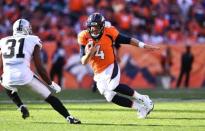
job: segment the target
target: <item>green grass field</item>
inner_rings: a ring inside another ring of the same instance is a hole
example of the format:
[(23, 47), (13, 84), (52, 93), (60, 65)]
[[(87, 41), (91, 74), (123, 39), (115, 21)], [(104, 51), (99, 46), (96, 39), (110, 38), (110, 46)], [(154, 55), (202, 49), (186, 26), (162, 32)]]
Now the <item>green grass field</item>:
[(66, 104), (66, 107), (69, 108), (71, 113), (82, 120), (83, 125), (72, 125), (68, 124), (65, 120), (54, 111), (52, 109), (49, 105), (45, 104), (28, 104), (30, 111), (31, 117), (25, 120), (21, 119), (20, 114), (16, 109), (16, 107), (12, 104), (2, 104), (0, 108), (0, 130), (3, 131), (45, 131), (64, 131), (71, 130), (78, 131), (76, 130), (83, 131), (128, 131), (135, 130), (145, 131), (143, 130), (152, 131), (166, 131), (170, 130), (177, 131), (201, 131), (205, 130), (205, 102), (157, 102), (155, 105), (155, 109), (150, 115), (147, 119), (138, 119), (136, 115), (136, 111), (129, 109), (118, 107), (113, 104), (105, 103), (78, 103)]
[[(88, 91), (69, 91), (69, 93), (64, 92), (64, 93), (58, 95), (58, 97), (64, 100), (77, 97), (78, 102), (69, 102), (71, 103), (64, 102), (66, 107), (70, 110), (71, 114), (82, 120), (82, 125), (70, 125), (57, 113), (46, 103), (27, 103), (28, 108), (30, 109), (30, 113), (31, 117), (25, 120), (22, 119), (19, 111), (17, 111), (15, 105), (10, 103), (5, 102), (5, 100), (8, 100), (4, 93), (0, 93), (0, 131), (66, 131), (70, 130), (77, 131), (123, 131), (145, 131), (201, 131), (205, 130), (205, 99), (200, 99), (195, 96), (200, 96), (200, 92), (205, 90), (200, 90), (198, 91), (179, 91), (182, 96), (186, 94), (191, 95), (187, 92), (192, 92), (193, 96), (182, 98), (187, 100), (182, 100), (178, 99), (177, 101), (163, 101), (155, 99), (155, 110), (151, 113), (147, 119), (138, 119), (136, 111), (132, 109), (124, 108), (115, 105), (110, 103), (102, 102), (98, 103), (80, 102), (82, 99), (84, 94), (87, 100), (98, 99), (102, 99), (102, 97), (97, 94), (93, 94)], [(34, 95), (29, 95), (28, 91), (26, 96), (25, 91), (23, 96), (24, 100), (39, 100), (40, 98)], [(154, 97), (155, 95), (147, 91), (147, 95), (148, 94)], [(166, 91), (162, 93), (168, 92), (166, 93), (169, 94), (173, 91)], [(173, 95), (166, 95), (167, 97), (171, 97)], [(71, 93), (74, 97), (71, 97)], [(193, 97), (197, 99), (193, 100)]]

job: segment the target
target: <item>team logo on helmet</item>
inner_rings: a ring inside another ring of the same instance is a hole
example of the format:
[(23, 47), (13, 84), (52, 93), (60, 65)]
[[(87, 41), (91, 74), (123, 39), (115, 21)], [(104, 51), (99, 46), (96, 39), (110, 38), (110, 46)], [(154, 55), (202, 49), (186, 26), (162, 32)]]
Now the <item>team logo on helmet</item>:
[(27, 35), (32, 34), (32, 29), (30, 24), (29, 21), (28, 21), (25, 19), (18, 19), (18, 20), (14, 22), (13, 27), (13, 35), (20, 34), (22, 34)]

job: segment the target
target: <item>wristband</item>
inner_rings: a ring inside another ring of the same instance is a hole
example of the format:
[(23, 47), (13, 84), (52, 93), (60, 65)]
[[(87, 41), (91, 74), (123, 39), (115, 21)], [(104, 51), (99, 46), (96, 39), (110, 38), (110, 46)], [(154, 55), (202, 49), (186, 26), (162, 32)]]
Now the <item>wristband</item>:
[(144, 48), (145, 45), (146, 44), (140, 41), (138, 44), (138, 45), (140, 48)]

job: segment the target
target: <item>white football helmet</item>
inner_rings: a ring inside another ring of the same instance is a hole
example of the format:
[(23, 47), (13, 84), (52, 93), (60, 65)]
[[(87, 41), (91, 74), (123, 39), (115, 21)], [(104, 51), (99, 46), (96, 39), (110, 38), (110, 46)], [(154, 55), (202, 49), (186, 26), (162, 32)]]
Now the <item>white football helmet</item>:
[(25, 19), (19, 19), (15, 21), (13, 25), (13, 35), (20, 34), (27, 35), (32, 34), (32, 29), (30, 23), (30, 22)]

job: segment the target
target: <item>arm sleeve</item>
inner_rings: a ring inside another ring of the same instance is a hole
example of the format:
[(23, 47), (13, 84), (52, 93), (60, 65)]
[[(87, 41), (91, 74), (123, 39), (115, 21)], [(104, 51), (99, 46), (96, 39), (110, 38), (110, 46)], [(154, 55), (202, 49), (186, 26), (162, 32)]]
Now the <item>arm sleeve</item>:
[(85, 54), (85, 46), (84, 45), (80, 45), (80, 57), (84, 56)]
[(110, 34), (111, 35), (114, 41), (115, 41), (118, 35), (119, 35), (119, 31), (113, 26), (111, 26), (106, 29), (109, 35)]
[(114, 46), (117, 50), (122, 46), (120, 44), (116, 44), (115, 42)]
[(122, 34), (119, 34), (117, 37), (115, 42), (115, 46), (119, 46), (121, 44), (130, 44), (131, 40), (131, 37), (128, 37)]

